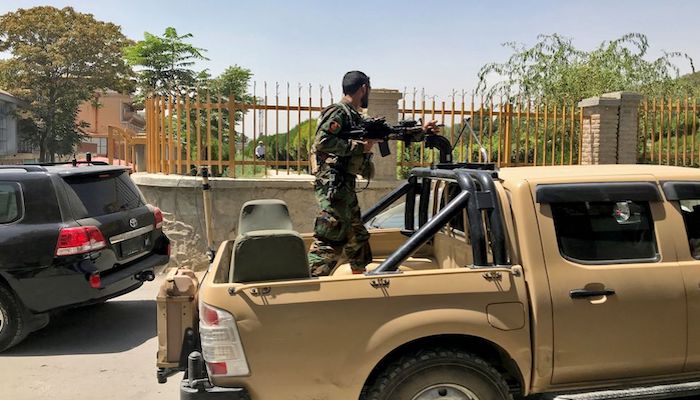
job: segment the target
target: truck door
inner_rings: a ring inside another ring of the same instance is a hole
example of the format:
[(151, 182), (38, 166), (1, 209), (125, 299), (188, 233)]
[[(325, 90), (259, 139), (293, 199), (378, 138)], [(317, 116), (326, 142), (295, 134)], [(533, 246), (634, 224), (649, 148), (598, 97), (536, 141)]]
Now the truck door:
[(686, 349), (686, 309), (685, 290), (672, 239), (675, 227), (666, 220), (666, 210), (656, 182), (651, 176), (647, 181), (617, 183), (611, 182), (556, 184), (531, 184), (536, 198), (543, 251), (551, 289), (553, 312), (553, 385), (680, 373), (684, 365)]
[(676, 181), (672, 182), (664, 182), (662, 185), (666, 198), (670, 202), (668, 220), (679, 228), (674, 233), (677, 254), (686, 289), (687, 299), (687, 316), (688, 320), (687, 357), (685, 368), (685, 372), (695, 372), (700, 371), (700, 325), (700, 182)]

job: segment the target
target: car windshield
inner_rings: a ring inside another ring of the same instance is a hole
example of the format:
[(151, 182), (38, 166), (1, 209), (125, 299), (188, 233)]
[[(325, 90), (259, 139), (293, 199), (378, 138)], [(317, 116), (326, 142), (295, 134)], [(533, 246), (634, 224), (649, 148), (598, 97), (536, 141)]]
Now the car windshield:
[[(369, 229), (386, 229), (397, 228), (401, 229), (405, 228), (405, 201), (390, 208), (379, 214), (366, 223), (366, 227)], [(414, 221), (418, 222), (419, 210), (419, 203), (420, 195), (416, 195), (414, 213)]]
[(140, 193), (131, 180), (126, 172), (121, 172), (116, 174), (110, 173), (95, 175), (88, 175), (70, 176), (64, 178), (85, 210), (78, 210), (82, 217), (93, 217), (113, 213), (120, 211), (133, 209), (146, 204)]

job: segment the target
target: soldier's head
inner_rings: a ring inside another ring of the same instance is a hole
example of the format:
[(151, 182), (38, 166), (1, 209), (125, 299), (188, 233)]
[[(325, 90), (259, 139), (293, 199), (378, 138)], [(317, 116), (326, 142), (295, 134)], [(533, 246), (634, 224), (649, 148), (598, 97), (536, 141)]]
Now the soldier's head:
[(344, 95), (352, 97), (356, 102), (357, 100), (362, 108), (367, 108), (368, 104), (368, 99), (370, 91), (370, 79), (367, 75), (360, 71), (350, 71), (344, 75), (342, 83), (343, 91)]

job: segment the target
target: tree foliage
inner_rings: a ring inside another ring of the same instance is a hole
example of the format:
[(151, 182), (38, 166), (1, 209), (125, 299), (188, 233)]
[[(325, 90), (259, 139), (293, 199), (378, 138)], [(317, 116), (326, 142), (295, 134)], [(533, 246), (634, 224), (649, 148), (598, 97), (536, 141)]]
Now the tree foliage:
[(26, 105), (21, 112), (22, 140), (39, 148), (41, 161), (53, 160), (55, 154), (70, 154), (81, 138), (80, 123), (75, 123), (79, 105), (92, 97), (96, 89), (128, 90), (131, 71), (122, 58), (122, 48), (130, 43), (117, 25), (96, 20), (91, 14), (78, 13), (68, 6), (62, 9), (47, 6), (16, 10), (0, 16), (0, 51), (9, 51), (13, 57), (0, 63), (0, 86), (22, 99)]
[(204, 54), (207, 50), (191, 45), (185, 41), (192, 38), (192, 34), (179, 35), (174, 27), (167, 27), (162, 37), (145, 32), (144, 39), (124, 49), (124, 56), (130, 65), (137, 68), (139, 87), (141, 96), (190, 94), (196, 86), (198, 79), (198, 74), (193, 68), (197, 60), (207, 60)]
[[(679, 68), (673, 61), (679, 59), (687, 61), (693, 70), (692, 59), (682, 52), (664, 52), (660, 58), (648, 60), (649, 43), (646, 36), (639, 33), (630, 33), (619, 38), (601, 43), (596, 49), (588, 52), (574, 47), (570, 39), (556, 34), (538, 36), (538, 42), (531, 47), (511, 42), (503, 45), (512, 49), (513, 53), (505, 63), (488, 63), (480, 69), (478, 91), (489, 97), (502, 94), (509, 97), (522, 96), (558, 103), (576, 101), (608, 92), (625, 90), (634, 91), (651, 96), (685, 96), (693, 94), (698, 89), (679, 78)], [(486, 79), (497, 78), (495, 83), (489, 85)]]

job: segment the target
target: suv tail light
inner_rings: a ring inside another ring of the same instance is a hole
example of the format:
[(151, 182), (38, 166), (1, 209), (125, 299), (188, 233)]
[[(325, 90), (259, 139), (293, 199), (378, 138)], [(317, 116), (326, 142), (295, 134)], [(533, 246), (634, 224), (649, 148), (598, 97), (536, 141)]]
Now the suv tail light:
[(55, 256), (62, 256), (75, 255), (95, 251), (106, 247), (106, 242), (100, 230), (94, 226), (84, 226), (80, 227), (62, 228), (59, 233), (58, 241)]
[(210, 376), (244, 376), (249, 375), (249, 369), (235, 320), (232, 314), (210, 306), (200, 301), (199, 306), (199, 328), (202, 352)]
[(154, 212), (153, 210), (155, 220), (154, 224), (156, 229), (161, 229), (163, 225), (163, 216), (162, 212), (158, 207), (154, 207)]

